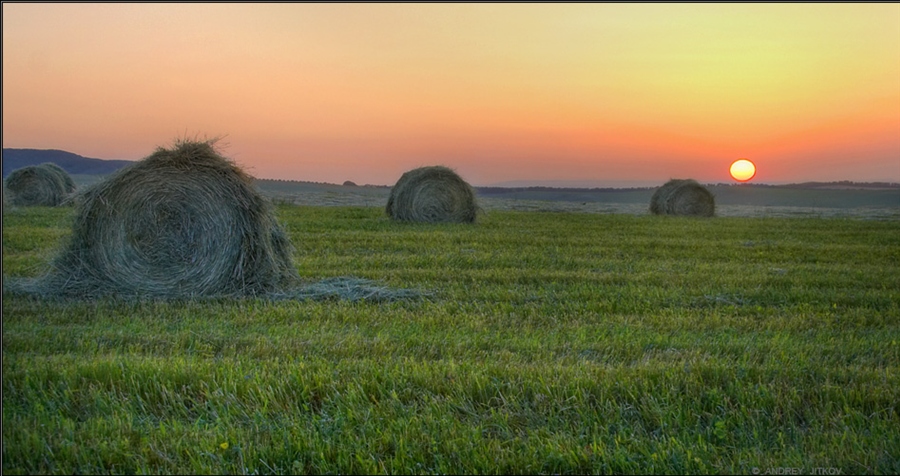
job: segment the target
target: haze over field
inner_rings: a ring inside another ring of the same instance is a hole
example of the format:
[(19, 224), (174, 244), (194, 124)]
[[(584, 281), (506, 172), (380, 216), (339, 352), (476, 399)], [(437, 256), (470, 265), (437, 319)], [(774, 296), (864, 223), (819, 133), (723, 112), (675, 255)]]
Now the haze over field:
[(672, 177), (691, 177), (703, 182), (729, 182), (728, 167), (734, 159), (749, 157), (759, 167), (753, 183), (781, 183), (816, 181), (900, 182), (900, 4), (144, 4), (3, 4), (3, 148), (63, 149), (86, 157), (137, 160), (179, 137), (222, 137), (223, 151), (256, 177), (337, 183), (393, 184), (403, 172), (420, 165), (447, 164), (474, 185), (505, 183), (620, 183), (626, 186), (660, 184)]

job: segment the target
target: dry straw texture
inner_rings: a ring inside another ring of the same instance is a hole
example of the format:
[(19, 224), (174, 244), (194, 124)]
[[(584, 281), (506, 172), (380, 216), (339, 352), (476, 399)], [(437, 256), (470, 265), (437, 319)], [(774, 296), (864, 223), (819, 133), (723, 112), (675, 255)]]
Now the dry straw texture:
[(63, 253), (54, 261), (52, 271), (33, 285), (33, 290), (52, 295), (87, 297), (107, 295), (126, 296), (176, 297), (226, 295), (255, 295), (279, 290), (296, 280), (296, 272), (291, 263), (291, 244), (275, 219), (269, 204), (254, 188), (251, 177), (216, 152), (212, 142), (179, 142), (171, 149), (160, 148), (152, 155), (80, 193), (71, 239)]
[(715, 214), (715, 200), (711, 192), (693, 179), (673, 179), (656, 190), (651, 198), (650, 207), (651, 213), (658, 215), (677, 215), (711, 217)]
[(48, 162), (41, 165), (55, 171), (62, 181), (64, 188), (65, 192), (68, 194), (74, 193), (76, 189), (76, 185), (74, 181), (70, 175), (66, 171), (56, 164), (51, 162)]
[(66, 202), (75, 189), (75, 184), (70, 175), (54, 163), (45, 163), (39, 165), (22, 167), (10, 173), (4, 183), (4, 190), (8, 197), (10, 204), (16, 206), (59, 206)]
[(255, 188), (252, 178), (213, 149), (214, 141), (198, 142), (182, 141), (170, 149), (160, 148), (152, 155), (119, 171), (104, 181), (84, 190), (78, 197), (71, 238), (43, 277), (32, 279), (4, 279), (3, 291), (41, 298), (88, 299), (107, 297), (123, 298), (186, 299), (254, 296), (277, 300), (291, 299), (314, 300), (334, 299), (384, 301), (418, 298), (423, 294), (417, 291), (383, 287), (370, 280), (348, 277), (333, 278), (302, 286), (291, 258), (293, 248), (286, 233), (277, 221), (270, 203)]
[(478, 210), (474, 191), (471, 186), (450, 169), (443, 166), (428, 166), (415, 169), (404, 173), (392, 189), (386, 207), (386, 213), (393, 219), (401, 221), (433, 223), (449, 222), (460, 223), (474, 223)]

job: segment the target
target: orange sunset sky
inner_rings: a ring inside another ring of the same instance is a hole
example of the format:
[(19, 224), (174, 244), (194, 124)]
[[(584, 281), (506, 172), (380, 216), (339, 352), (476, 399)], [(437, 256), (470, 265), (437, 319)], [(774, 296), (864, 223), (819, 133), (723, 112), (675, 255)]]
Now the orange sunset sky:
[(423, 165), (449, 165), (474, 186), (514, 181), (652, 185), (674, 178), (694, 178), (703, 182), (731, 182), (728, 171), (732, 160), (749, 157), (759, 168), (753, 183), (853, 180), (900, 182), (900, 4), (280, 4), (49, 4), (3, 3), (2, 142), (4, 148), (61, 149), (91, 158), (139, 160), (178, 138), (222, 138), (223, 152), (256, 177), (326, 182), (392, 185), (404, 171)]

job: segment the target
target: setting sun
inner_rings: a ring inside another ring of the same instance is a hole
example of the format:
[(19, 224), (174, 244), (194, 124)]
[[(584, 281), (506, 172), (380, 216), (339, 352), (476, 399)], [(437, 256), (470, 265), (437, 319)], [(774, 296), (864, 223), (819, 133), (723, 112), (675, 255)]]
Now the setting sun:
[(733, 162), (730, 168), (730, 174), (736, 181), (743, 182), (747, 182), (755, 176), (756, 172), (756, 168), (753, 162), (747, 159), (740, 159), (734, 162)]

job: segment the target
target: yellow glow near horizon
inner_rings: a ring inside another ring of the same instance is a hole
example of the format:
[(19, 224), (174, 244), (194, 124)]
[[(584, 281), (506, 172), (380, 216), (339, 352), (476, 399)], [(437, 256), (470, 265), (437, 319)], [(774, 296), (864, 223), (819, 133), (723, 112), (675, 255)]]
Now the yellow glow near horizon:
[(742, 182), (746, 182), (752, 179), (756, 173), (756, 168), (754, 163), (747, 159), (739, 159), (732, 163), (730, 170), (731, 176), (737, 181)]

